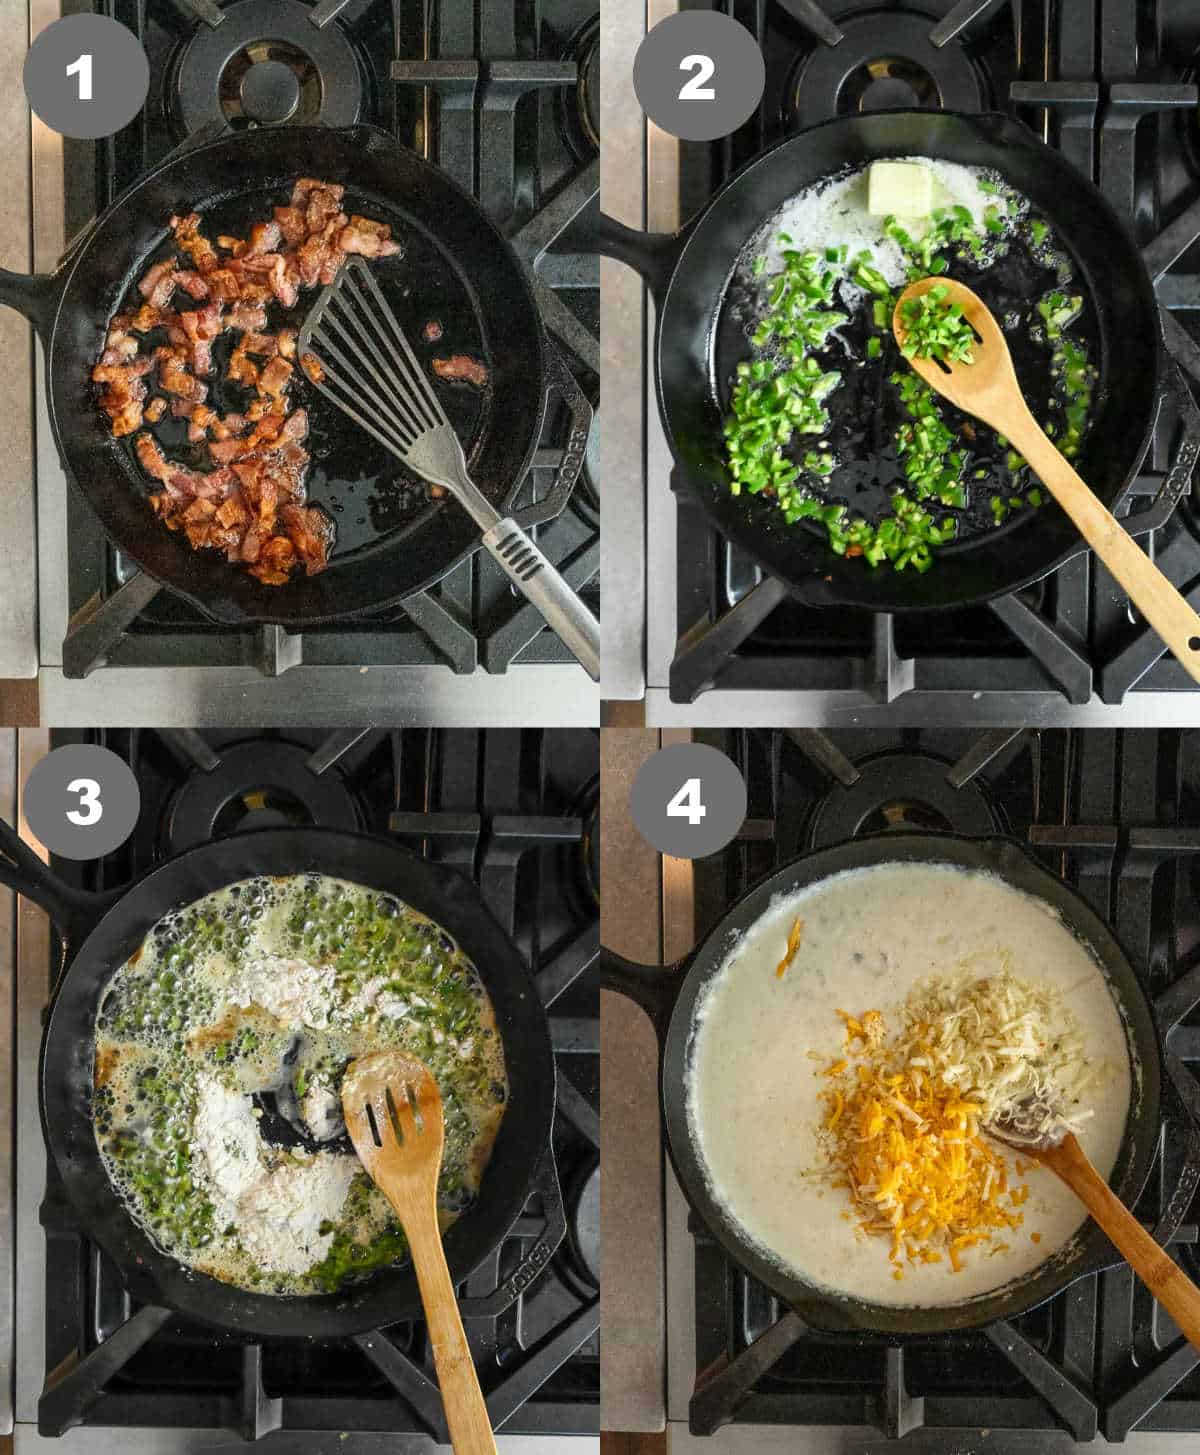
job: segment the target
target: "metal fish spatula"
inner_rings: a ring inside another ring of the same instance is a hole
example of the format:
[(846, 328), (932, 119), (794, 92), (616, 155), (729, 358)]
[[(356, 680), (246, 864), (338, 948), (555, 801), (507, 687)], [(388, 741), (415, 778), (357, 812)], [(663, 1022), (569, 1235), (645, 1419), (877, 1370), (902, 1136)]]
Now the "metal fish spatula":
[(463, 448), (424, 370), (363, 258), (352, 257), (343, 264), (333, 282), (322, 291), (299, 335), (298, 352), (314, 354), (325, 376), (315, 386), (419, 476), (448, 490), (482, 530), (482, 542), (521, 593), (537, 607), (547, 623), (595, 681), (600, 677), (599, 623), (533, 541), (512, 517), (502, 517), (470, 478)]

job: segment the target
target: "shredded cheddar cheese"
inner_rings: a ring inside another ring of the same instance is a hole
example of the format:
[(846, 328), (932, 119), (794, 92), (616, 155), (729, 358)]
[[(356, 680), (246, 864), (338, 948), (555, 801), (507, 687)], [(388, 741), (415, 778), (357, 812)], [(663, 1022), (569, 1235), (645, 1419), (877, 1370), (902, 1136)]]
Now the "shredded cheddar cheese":
[(785, 975), (800, 947), (803, 933), (804, 923), (802, 918), (797, 917), (794, 921), (788, 935), (786, 951), (784, 956), (779, 962), (776, 968), (776, 978), (781, 978)]
[(1014, 1099), (1037, 1093), (1065, 1109), (1060, 1120), (1073, 1127), (1091, 1113), (1080, 1108), (1082, 1094), (1100, 1072), (1084, 1061), (1081, 1037), (1074, 1019), (1053, 993), (1026, 984), (1006, 971), (983, 979), (930, 980), (917, 987), (901, 1009), (899, 1030), (889, 1041), (882, 1012), (874, 1008), (856, 1016), (840, 1009), (846, 1053), (822, 1068), (829, 1085), (821, 1094), (829, 1177), (849, 1197), (858, 1226), (865, 1234), (889, 1238), (893, 1277), (903, 1278), (903, 1263), (947, 1263), (952, 1271), (961, 1271), (967, 1251), (985, 1244), (989, 1255), (1003, 1254), (1011, 1244), (996, 1236), (1021, 1227), (1030, 1187), (1018, 1179), (1037, 1166), (1036, 1158), (1014, 1158), (1015, 1183), (1002, 1148), (983, 1134), (983, 1125)]

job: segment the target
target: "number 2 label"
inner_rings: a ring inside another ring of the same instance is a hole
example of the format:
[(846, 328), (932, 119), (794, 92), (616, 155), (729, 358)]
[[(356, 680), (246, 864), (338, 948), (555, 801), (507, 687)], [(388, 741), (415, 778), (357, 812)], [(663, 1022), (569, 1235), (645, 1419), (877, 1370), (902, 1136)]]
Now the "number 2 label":
[(678, 94), (678, 100), (716, 100), (715, 89), (704, 84), (714, 75), (716, 65), (710, 57), (700, 54), (693, 54), (685, 57), (679, 63), (679, 70), (694, 72), (690, 80), (684, 83)]
[(701, 780), (697, 778), (688, 778), (668, 803), (666, 811), (668, 817), (685, 817), (691, 826), (695, 827), (699, 825), (708, 812), (701, 800)]
[(69, 821), (78, 826), (85, 827), (97, 823), (103, 815), (103, 808), (100, 797), (100, 785), (95, 779), (80, 778), (69, 781), (66, 792), (79, 794), (79, 804), (77, 808), (66, 811), (66, 816)]
[(65, 68), (67, 77), (78, 76), (79, 100), (84, 101), (91, 101), (93, 97), (92, 72), (92, 53), (83, 53), (72, 63)]

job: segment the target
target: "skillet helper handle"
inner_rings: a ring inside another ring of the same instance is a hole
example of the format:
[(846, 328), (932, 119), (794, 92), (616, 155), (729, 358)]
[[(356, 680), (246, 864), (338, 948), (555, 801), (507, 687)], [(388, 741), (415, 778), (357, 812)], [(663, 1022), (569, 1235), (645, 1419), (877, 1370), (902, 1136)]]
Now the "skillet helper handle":
[(548, 625), (561, 639), (594, 681), (598, 681), (600, 670), (600, 634), (598, 621), (530, 537), (512, 517), (504, 517), (483, 534), (482, 543), (505, 571), (516, 587), (540, 612)]
[(1111, 1190), (1084, 1153), (1073, 1135), (1068, 1134), (1060, 1146), (1038, 1156), (1073, 1190), (1143, 1282), (1168, 1312), (1193, 1347), (1200, 1351), (1200, 1289), (1155, 1241)]
[(445, 1413), (455, 1455), (496, 1455), (495, 1439), (459, 1311), (442, 1244), (435, 1204), (431, 1197), (428, 1210), (415, 1214), (410, 1207), (406, 1212), (410, 1248), (419, 1285)]
[(14, 309), (32, 323), (43, 340), (47, 339), (57, 299), (58, 287), (54, 276), (22, 274), (0, 269), (0, 303)]
[(678, 995), (690, 968), (691, 956), (669, 965), (649, 965), (632, 962), (601, 945), (600, 963), (602, 988), (624, 995), (640, 1006), (650, 1018), (660, 1042), (664, 1041)]
[(638, 231), (601, 212), (599, 222), (597, 245), (601, 254), (626, 264), (643, 278), (657, 306), (662, 303), (686, 234), (657, 234)]
[(1075, 524), (1081, 534), (1194, 681), (1200, 684), (1200, 616), (1114, 517), (1104, 507), (1030, 414), (1016, 432), (1008, 431), (1013, 448), (1022, 454)]

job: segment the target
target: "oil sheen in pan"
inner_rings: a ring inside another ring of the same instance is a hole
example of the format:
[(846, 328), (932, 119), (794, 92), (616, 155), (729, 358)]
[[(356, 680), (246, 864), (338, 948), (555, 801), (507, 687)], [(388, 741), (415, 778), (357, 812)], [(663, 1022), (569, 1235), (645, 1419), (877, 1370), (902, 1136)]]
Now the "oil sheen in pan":
[[(686, 1113), (712, 1194), (765, 1256), (816, 1285), (878, 1305), (955, 1305), (1021, 1278), (1066, 1247), (1087, 1219), (1080, 1202), (1048, 1170), (1036, 1168), (1023, 1177), (1030, 1189), (1022, 1226), (1000, 1239), (1009, 1249), (992, 1255), (987, 1244), (966, 1250), (963, 1272), (953, 1273), (948, 1262), (904, 1267), (904, 1279), (896, 1282), (888, 1256), (891, 1240), (859, 1233), (848, 1194), (811, 1174), (825, 1165), (821, 1149), (823, 1071), (844, 1053), (843, 1026), (836, 1009), (856, 1015), (879, 1008), (890, 1032), (899, 1006), (915, 983), (928, 975), (993, 974), (1005, 956), (1014, 975), (1059, 989), (1077, 1018), (1091, 1059), (1105, 1070), (1089, 1093), (1095, 1113), (1081, 1131), (1080, 1142), (1104, 1175), (1112, 1170), (1125, 1130), (1133, 1088), (1128, 1036), (1100, 966), (1053, 908), (992, 876), (943, 865), (886, 864), (839, 874), (775, 901), (765, 915), (735, 941), (697, 1006), (689, 1059)], [(805, 921), (800, 949), (783, 978), (775, 973), (795, 917)]]
[[(866, 360), (866, 340), (872, 334), (870, 302), (854, 304), (847, 298), (847, 285), (840, 282), (835, 304), (851, 317), (815, 355), (825, 370), (839, 370), (842, 382), (824, 399), (831, 425), (823, 436), (838, 463), (830, 479), (819, 486), (820, 495), (876, 522), (891, 512), (890, 495), (907, 483), (895, 446), (895, 430), (909, 418), (889, 375), (908, 368), (888, 334), (880, 361)], [(1095, 303), (1061, 235), (1038, 213), (1029, 213), (1047, 224), (1047, 242), (1035, 249), (1024, 228), (1009, 229), (1009, 252), (983, 267), (957, 260), (953, 246), (942, 254), (950, 262), (947, 274), (975, 290), (998, 319), (1019, 324), (1004, 330), (1019, 378), (1035, 417), (1045, 422), (1052, 393), (1051, 358), (1047, 345), (1031, 336), (1031, 325), (1040, 323), (1035, 304), (1053, 289), (1084, 299), (1081, 314), (1068, 335), (1085, 348), (1090, 362), (1102, 370), (1092, 399), (1091, 418), (1103, 407), (1103, 368)], [(1005, 500), (1035, 484), (1024, 471), (1024, 485), (1013, 491), (1014, 475), (993, 430), (939, 398), (938, 405), (949, 431), (972, 453), (966, 474), (970, 503), (966, 511), (952, 511), (935, 504), (937, 516), (956, 514), (960, 520), (958, 538), (937, 551), (943, 554), (1012, 529), (1035, 514), (1031, 507), (1015, 511), (998, 530), (989, 502), (997, 494)], [(722, 417), (727, 413), (738, 362), (758, 356), (746, 336), (761, 314), (750, 266), (778, 230), (774, 222), (751, 237), (735, 269), (717, 319), (712, 356), (714, 407)], [(785, 453), (797, 460), (817, 445), (818, 436), (795, 434)], [(789, 527), (775, 511), (771, 523), (783, 530), (804, 529), (823, 537), (825, 527), (809, 519)], [(1044, 261), (1052, 251), (1067, 265), (1061, 272)], [(794, 235), (794, 247), (802, 250), (811, 245), (803, 236)], [(818, 189), (851, 174), (851, 169), (816, 185)], [(1086, 461), (1087, 429), (1079, 452)]]
[[(295, 368), (289, 394), (292, 406), (307, 409), (310, 429), (304, 445), (312, 457), (306, 477), (309, 502), (324, 507), (337, 525), (332, 560), (340, 564), (389, 535), (410, 529), (430, 503), (428, 487), (316, 389)], [(421, 362), (428, 368), (434, 358), (463, 353), (493, 368), (471, 289), (436, 241), (402, 212), (374, 194), (346, 192), (342, 210), (390, 224), (402, 254), (370, 264), (375, 277)], [(290, 181), (271, 194), (258, 191), (228, 200), (204, 213), (200, 230), (213, 242), (219, 234), (246, 237), (252, 224), (270, 219), (273, 207), (288, 204)], [(430, 377), (469, 458), (489, 426), (490, 390)], [(236, 332), (230, 330), (215, 342), (207, 403), (221, 412), (240, 411), (253, 395), (224, 379)], [(157, 425), (147, 425), (169, 457), (200, 471), (214, 468), (205, 446), (187, 444), (187, 421), (173, 419), (168, 411)], [(302, 290), (295, 308), (285, 310), (275, 299), (268, 306), (265, 333), (287, 326), (299, 329), (321, 290), (316, 287)], [(153, 263), (172, 255), (171, 236), (138, 270), (139, 279)], [(166, 341), (165, 330), (141, 336), (142, 353)], [(116, 311), (137, 307), (142, 301), (134, 283)], [(425, 324), (435, 320), (443, 331), (435, 343), (424, 339)], [(139, 473), (131, 435), (122, 441)]]

